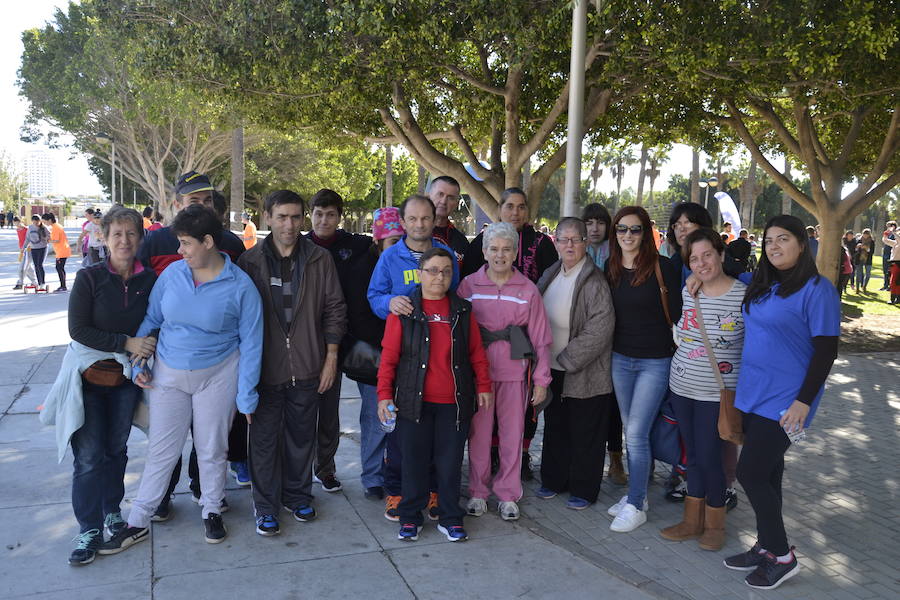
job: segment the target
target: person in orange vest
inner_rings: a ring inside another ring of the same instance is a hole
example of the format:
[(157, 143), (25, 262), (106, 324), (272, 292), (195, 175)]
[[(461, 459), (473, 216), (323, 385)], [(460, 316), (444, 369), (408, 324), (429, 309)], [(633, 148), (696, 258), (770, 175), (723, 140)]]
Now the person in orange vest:
[(730, 244), (737, 237), (733, 230), (732, 224), (729, 222), (725, 222), (723, 225), (723, 230), (721, 233), (728, 238), (723, 239), (726, 245)]
[(245, 249), (249, 250), (257, 244), (257, 228), (250, 218), (249, 213), (242, 213), (241, 218), (244, 228), (242, 238)]
[(42, 215), (42, 220), (44, 224), (50, 231), (50, 237), (49, 242), (53, 247), (54, 252), (56, 256), (55, 266), (60, 282), (60, 287), (53, 293), (61, 293), (67, 291), (65, 266), (67, 260), (71, 255), (71, 250), (63, 227), (57, 223), (55, 215), (49, 212)]
[(154, 213), (154, 209), (148, 206), (144, 208), (142, 212), (143, 226), (143, 230), (149, 230), (152, 225), (152, 218)]

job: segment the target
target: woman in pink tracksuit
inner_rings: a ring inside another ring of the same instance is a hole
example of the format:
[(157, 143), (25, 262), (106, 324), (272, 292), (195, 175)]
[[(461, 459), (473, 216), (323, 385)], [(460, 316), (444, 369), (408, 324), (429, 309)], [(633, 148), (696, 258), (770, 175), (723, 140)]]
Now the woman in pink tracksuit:
[[(499, 513), (504, 520), (516, 520), (520, 516), (516, 502), (523, 496), (520, 475), (525, 412), (527, 403), (540, 404), (545, 398), (550, 379), (549, 351), (552, 339), (542, 298), (535, 284), (512, 267), (517, 252), (518, 234), (509, 223), (493, 223), (484, 231), (483, 249), (487, 264), (461, 281), (457, 295), (472, 302), (474, 316), (481, 327), (490, 367), (490, 376), (494, 386), (495, 404), (493, 410), (478, 410), (472, 420), (469, 441), (469, 482), (470, 500), (467, 507), (468, 515), (479, 516), (487, 512), (487, 500), (491, 490), (491, 465), (490, 452), (493, 428), (496, 419), (499, 438), (500, 467), (493, 481), (492, 489), (499, 501)], [(533, 383), (533, 390), (529, 390), (529, 383)]]

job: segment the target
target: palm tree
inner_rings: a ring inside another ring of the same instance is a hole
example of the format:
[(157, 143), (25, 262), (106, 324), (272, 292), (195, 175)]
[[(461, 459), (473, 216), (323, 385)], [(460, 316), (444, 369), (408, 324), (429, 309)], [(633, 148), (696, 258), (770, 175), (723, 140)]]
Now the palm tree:
[(622, 181), (624, 176), (625, 166), (635, 164), (636, 160), (630, 145), (626, 142), (622, 141), (618, 141), (608, 146), (600, 152), (600, 162), (609, 169), (616, 181), (616, 194), (611, 211), (615, 212), (621, 196)]
[(653, 147), (649, 152), (648, 160), (650, 165), (650, 168), (646, 175), (649, 179), (649, 184), (648, 205), (653, 205), (653, 194), (655, 182), (660, 174), (660, 165), (668, 161), (669, 155), (672, 147), (671, 143)]

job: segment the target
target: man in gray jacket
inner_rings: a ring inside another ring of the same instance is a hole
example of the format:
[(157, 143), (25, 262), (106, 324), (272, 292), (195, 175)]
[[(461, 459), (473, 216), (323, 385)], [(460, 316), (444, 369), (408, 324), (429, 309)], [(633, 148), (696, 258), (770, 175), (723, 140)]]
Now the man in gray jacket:
[(258, 390), (260, 399), (256, 412), (249, 416), (249, 459), (258, 534), (270, 537), (281, 532), (277, 516), (282, 506), (288, 507), (298, 522), (312, 521), (317, 514), (311, 504), (312, 465), (316, 444), (316, 429), (319, 394), (331, 388), (338, 374), (338, 347), (346, 327), (346, 307), (333, 261), (328, 252), (300, 235), (306, 208), (301, 197), (288, 189), (270, 193), (265, 202), (265, 216), (271, 230), (270, 235), (239, 258), (238, 264), (253, 280), (262, 298), (264, 318), (263, 362)]

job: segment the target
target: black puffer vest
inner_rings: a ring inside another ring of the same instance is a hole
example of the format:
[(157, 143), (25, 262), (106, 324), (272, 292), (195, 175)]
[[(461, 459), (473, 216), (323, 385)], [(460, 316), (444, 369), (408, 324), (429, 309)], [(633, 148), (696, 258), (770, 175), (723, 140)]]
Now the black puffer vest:
[[(402, 329), (401, 352), (395, 378), (395, 402), (399, 411), (399, 416), (416, 422), (420, 420), (425, 378), (429, 354), (429, 325), (422, 308), (421, 288), (417, 287), (410, 295), (414, 309), (412, 315), (400, 317)], [(468, 301), (461, 299), (452, 292), (448, 292), (450, 307), (453, 381), (448, 381), (447, 385), (454, 387), (457, 407), (457, 423), (470, 419), (476, 410), (474, 372), (470, 363), (468, 350), (471, 313), (471, 305)]]

